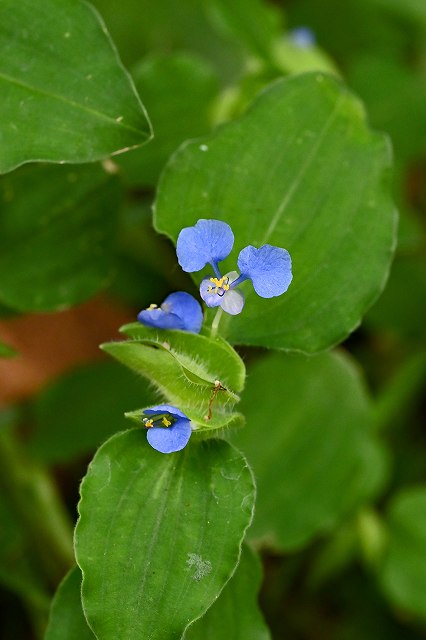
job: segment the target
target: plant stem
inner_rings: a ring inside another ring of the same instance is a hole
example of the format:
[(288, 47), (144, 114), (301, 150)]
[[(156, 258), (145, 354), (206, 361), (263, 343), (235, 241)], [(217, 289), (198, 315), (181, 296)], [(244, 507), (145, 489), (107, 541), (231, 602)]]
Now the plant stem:
[(28, 459), (18, 442), (9, 429), (1, 429), (0, 434), (0, 484), (7, 500), (22, 524), (32, 551), (49, 585), (55, 587), (74, 561), (72, 538), (72, 525), (69, 517), (46, 470)]
[(219, 325), (223, 312), (222, 308), (220, 307), (219, 307), (212, 323), (211, 330), (211, 337), (215, 337), (217, 334)]

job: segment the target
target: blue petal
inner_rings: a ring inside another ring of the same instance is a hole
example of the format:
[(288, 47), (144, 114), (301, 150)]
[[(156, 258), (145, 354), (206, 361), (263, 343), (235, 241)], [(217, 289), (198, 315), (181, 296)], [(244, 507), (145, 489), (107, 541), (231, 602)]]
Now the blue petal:
[(203, 279), (200, 285), (200, 295), (208, 307), (216, 307), (220, 305), (222, 301), (222, 297), (217, 294), (213, 293), (208, 293), (208, 289), (214, 286), (210, 280), (210, 278), (205, 278), (207, 279)]
[(147, 326), (163, 329), (177, 329), (199, 333), (202, 325), (203, 318), (203, 314), (201, 306), (195, 298), (186, 292), (176, 292), (169, 295), (164, 301), (160, 308), (148, 309), (141, 311), (136, 318), (143, 324)]
[(285, 249), (266, 244), (258, 249), (250, 245), (244, 248), (240, 253), (238, 259), (238, 266), (243, 277), (251, 279), (255, 290), (258, 295), (265, 298), (269, 298), (283, 294), (288, 288), (292, 280), (291, 263), (290, 254)]
[(316, 39), (315, 34), (310, 28), (302, 26), (294, 29), (289, 32), (290, 39), (295, 45), (301, 48), (309, 48), (313, 47), (316, 43)]
[(146, 326), (164, 329), (179, 329), (183, 330), (184, 326), (183, 320), (175, 314), (167, 312), (160, 308), (154, 309), (147, 309), (140, 312), (137, 317), (138, 321)]
[(152, 415), (156, 415), (164, 413), (170, 413), (173, 417), (178, 418), (183, 418), (189, 421), (189, 418), (181, 411), (177, 408), (171, 405), (165, 404), (160, 404), (162, 405), (157, 405), (144, 410), (143, 413), (148, 416)]
[(203, 320), (203, 312), (200, 304), (193, 296), (188, 293), (179, 291), (180, 292), (175, 292), (166, 297), (161, 307), (165, 311), (177, 316), (181, 319), (183, 326), (179, 328), (184, 330), (196, 333), (200, 332)]
[(230, 253), (232, 249), (234, 241), (234, 235), (229, 225), (221, 221), (215, 220), (199, 219), (195, 226), (183, 228), (178, 237), (176, 250), (179, 264), (185, 272), (193, 272), (201, 270), (208, 262), (217, 270), (217, 263), (226, 258)]
[(189, 441), (192, 431), (190, 421), (186, 418), (180, 418), (169, 428), (155, 427), (149, 428), (147, 432), (147, 439), (150, 445), (159, 452), (167, 454), (178, 451), (184, 448)]

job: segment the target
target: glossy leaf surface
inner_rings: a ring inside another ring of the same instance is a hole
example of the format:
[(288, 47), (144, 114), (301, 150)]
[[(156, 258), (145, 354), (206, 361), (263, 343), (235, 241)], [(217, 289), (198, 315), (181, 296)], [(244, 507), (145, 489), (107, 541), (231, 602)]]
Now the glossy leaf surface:
[(387, 275), (395, 241), (395, 212), (388, 193), (387, 180), (390, 163), (390, 152), (387, 140), (381, 135), (371, 133), (367, 127), (362, 104), (335, 78), (316, 73), (296, 76), (275, 82), (260, 94), (244, 117), (221, 128), (211, 135), (186, 144), (171, 159), (162, 175), (155, 210), (155, 225), (175, 241), (181, 229), (194, 224), (200, 218), (220, 219), (230, 224), (235, 234), (235, 245), (230, 257), (222, 263), (223, 274), (236, 268), (238, 252), (249, 243), (258, 247), (267, 243), (287, 248), (292, 256), (294, 279), (287, 293), (271, 300), (264, 300), (255, 295), (250, 283), (242, 284), (247, 298), (243, 313), (233, 319), (227, 316), (222, 326), (232, 342), (314, 352), (337, 343), (356, 327), (364, 313), (382, 289)]
[(36, 161), (69, 162), (84, 162), (97, 160), (130, 147), (140, 145), (150, 137), (150, 126), (144, 109), (99, 16), (88, 3), (78, 0), (45, 0), (41, 2), (2, 0), (0, 7), (0, 90), (2, 97), (0, 108), (0, 172), (6, 172), (25, 162)]
[(99, 449), (81, 486), (80, 516), (75, 535), (77, 561), (83, 572), (83, 607), (88, 620), (96, 635), (104, 640), (132, 640), (136, 637), (164, 640), (180, 638), (188, 624), (202, 615), (213, 602), (233, 572), (239, 557), (241, 543), (251, 518), (254, 500), (254, 486), (252, 476), (244, 458), (228, 443), (218, 440), (189, 444), (184, 451), (168, 455), (162, 455), (148, 446), (143, 430), (134, 429), (114, 436)]

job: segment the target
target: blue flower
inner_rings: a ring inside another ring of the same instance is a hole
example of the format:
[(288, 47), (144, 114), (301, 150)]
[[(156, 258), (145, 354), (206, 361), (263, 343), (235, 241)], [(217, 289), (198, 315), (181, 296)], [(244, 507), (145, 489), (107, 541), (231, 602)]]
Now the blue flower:
[(181, 450), (186, 446), (190, 438), (192, 431), (190, 420), (185, 414), (178, 409), (170, 405), (165, 404), (163, 405), (158, 405), (143, 411), (146, 417), (142, 420), (144, 425), (147, 430), (147, 439), (150, 445), (159, 452), (167, 454)]
[(266, 244), (257, 249), (250, 244), (240, 252), (237, 263), (241, 274), (233, 271), (222, 276), (218, 266), (219, 262), (227, 257), (232, 250), (234, 237), (231, 228), (226, 223), (215, 220), (199, 220), (195, 226), (185, 228), (180, 232), (177, 242), (177, 254), (179, 263), (184, 271), (192, 272), (202, 269), (207, 263), (211, 265), (215, 276), (204, 278), (200, 286), (200, 295), (208, 307), (220, 307), (229, 314), (236, 315), (242, 311), (244, 304), (244, 298), (241, 292), (234, 289), (245, 280), (251, 280), (256, 293), (263, 298), (269, 298), (281, 295), (287, 290), (292, 280), (291, 260), (289, 252), (282, 248)]
[(185, 292), (175, 292), (166, 297), (160, 308), (154, 304), (139, 313), (137, 317), (138, 321), (147, 326), (163, 329), (178, 329), (195, 333), (199, 333), (202, 325), (203, 318), (203, 314), (201, 306), (193, 296)]
[(294, 29), (290, 31), (289, 35), (292, 42), (299, 48), (308, 49), (312, 47), (316, 44), (316, 40), (315, 33), (308, 27), (301, 26)]
[(185, 272), (195, 272), (200, 270), (208, 263), (211, 265), (217, 277), (221, 277), (217, 264), (229, 255), (232, 249), (234, 241), (234, 236), (230, 226), (224, 222), (216, 220), (212, 220), (200, 219), (195, 226), (182, 229), (178, 237), (176, 250), (179, 264)]

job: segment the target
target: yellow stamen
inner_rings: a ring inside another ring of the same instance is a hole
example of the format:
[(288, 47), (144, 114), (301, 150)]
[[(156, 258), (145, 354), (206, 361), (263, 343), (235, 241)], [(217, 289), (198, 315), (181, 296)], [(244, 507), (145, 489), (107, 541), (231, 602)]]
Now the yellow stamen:
[(225, 291), (228, 291), (230, 288), (229, 281), (229, 277), (225, 276), (224, 276), (219, 279), (212, 276), (209, 280), (215, 285), (215, 287), (209, 286), (207, 288), (207, 293), (211, 294), (212, 293), (217, 294), (219, 289), (221, 288)]
[(150, 304), (150, 305), (147, 310), (152, 310), (157, 308), (159, 307), (155, 304)]
[(145, 427), (149, 428), (153, 427), (153, 419), (145, 419), (144, 422)]
[(165, 417), (163, 417), (162, 422), (163, 423), (165, 427), (169, 427), (172, 423)]

